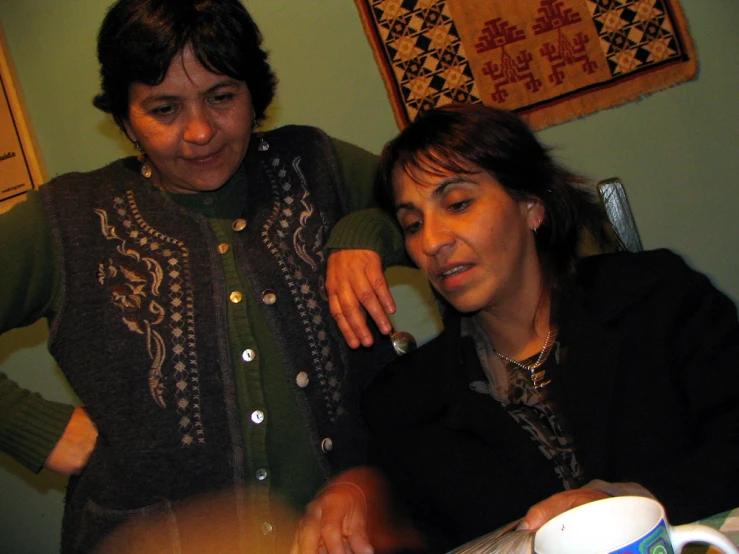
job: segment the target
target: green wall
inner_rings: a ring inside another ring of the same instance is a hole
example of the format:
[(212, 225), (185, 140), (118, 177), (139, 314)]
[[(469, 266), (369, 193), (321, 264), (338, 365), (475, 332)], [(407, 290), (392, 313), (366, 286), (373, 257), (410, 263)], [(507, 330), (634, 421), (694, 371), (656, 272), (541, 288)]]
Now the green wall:
[[(739, 299), (739, 275), (736, 252), (739, 248), (739, 195), (733, 190), (739, 170), (739, 104), (734, 96), (739, 89), (739, 39), (734, 27), (739, 19), (739, 3), (733, 0), (682, 0), (699, 53), (700, 67), (698, 79), (641, 100), (543, 131), (540, 135), (569, 166), (595, 179), (617, 175), (624, 179), (645, 247), (672, 247), (692, 264), (707, 274), (735, 300)], [(320, 126), (333, 135), (376, 151), (397, 131), (381, 80), (352, 0), (245, 0), (264, 33), (280, 83), (279, 96), (270, 113), (269, 125), (304, 123)], [(50, 176), (70, 171), (92, 169), (132, 151), (115, 126), (89, 103), (98, 86), (94, 53), (95, 32), (110, 0), (0, 0), (0, 17)], [(57, 551), (64, 480), (45, 471), (35, 476), (0, 453), (0, 552), (45, 553)], [(45, 351), (46, 330), (44, 322), (5, 334), (0, 340), (0, 368), (29, 388), (61, 401), (72, 398), (56, 366)], [(425, 340), (437, 330), (435, 322), (427, 323), (429, 309), (419, 300), (429, 293), (416, 287), (413, 273), (395, 270), (393, 289), (402, 308), (395, 327), (411, 330)]]

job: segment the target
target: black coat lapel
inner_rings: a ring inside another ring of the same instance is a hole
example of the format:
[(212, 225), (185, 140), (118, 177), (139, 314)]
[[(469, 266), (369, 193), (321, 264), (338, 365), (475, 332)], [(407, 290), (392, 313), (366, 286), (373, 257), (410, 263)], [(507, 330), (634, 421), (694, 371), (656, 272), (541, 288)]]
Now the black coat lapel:
[(583, 311), (581, 305), (570, 306), (568, 311), (573, 320), (578, 322), (573, 329), (568, 329), (565, 322), (560, 338), (563, 346), (560, 352), (562, 409), (567, 416), (575, 438), (577, 456), (588, 478), (603, 475), (603, 461), (607, 458), (608, 440), (608, 423), (610, 419), (611, 396), (620, 346), (619, 336), (609, 331), (598, 321)]

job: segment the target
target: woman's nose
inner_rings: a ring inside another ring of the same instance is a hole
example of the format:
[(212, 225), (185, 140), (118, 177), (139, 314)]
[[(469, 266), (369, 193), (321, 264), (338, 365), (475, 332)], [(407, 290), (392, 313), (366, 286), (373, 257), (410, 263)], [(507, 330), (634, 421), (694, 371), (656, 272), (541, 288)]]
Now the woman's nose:
[(423, 232), (423, 252), (428, 256), (433, 256), (439, 253), (444, 247), (452, 244), (453, 240), (453, 235), (446, 227), (433, 219), (427, 218), (422, 228)]
[(207, 144), (212, 138), (215, 133), (215, 126), (206, 109), (200, 108), (194, 108), (189, 112), (186, 124), (184, 138), (186, 141), (196, 144)]

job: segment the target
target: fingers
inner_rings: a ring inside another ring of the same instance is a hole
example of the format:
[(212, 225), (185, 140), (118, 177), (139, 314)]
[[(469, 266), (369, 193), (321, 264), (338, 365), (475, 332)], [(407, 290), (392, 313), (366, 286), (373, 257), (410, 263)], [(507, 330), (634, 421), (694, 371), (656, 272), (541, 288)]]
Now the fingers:
[(324, 511), (321, 523), (321, 540), (328, 554), (347, 554), (347, 550), (345, 546), (344, 525), (345, 527), (344, 518), (346, 517), (351, 518), (351, 510), (348, 512), (343, 509), (344, 507), (339, 508), (330, 506)]
[(362, 344), (359, 337), (355, 334), (353, 326), (349, 322), (344, 315), (341, 303), (337, 294), (329, 294), (329, 306), (330, 312), (350, 348), (355, 349), (359, 347)]
[(350, 536), (346, 542), (348, 543), (349, 551), (354, 554), (373, 554), (374, 550), (370, 544), (368, 536), (363, 533), (357, 533)]
[(599, 491), (592, 489), (583, 488), (555, 494), (530, 508), (519, 528), (535, 530), (554, 517), (577, 506), (608, 497), (608, 495)]
[(518, 529), (525, 529), (536, 530), (557, 514), (552, 513), (551, 515), (547, 508), (538, 504), (531, 507), (521, 523), (518, 527)]
[[(322, 537), (324, 533), (329, 534), (341, 531), (341, 524), (338, 525), (323, 521), (323, 517), (324, 513), (322, 499), (318, 498), (306, 506), (306, 512), (298, 525), (290, 554), (307, 554), (326, 553), (328, 551)], [(345, 554), (340, 549), (338, 554)]]
[(396, 307), (378, 260), (379, 265), (367, 268), (366, 276), (370, 289), (365, 285), (364, 289), (360, 291), (354, 290), (362, 305), (372, 318), (380, 330), (384, 334), (389, 334), (393, 328), (387, 314), (395, 313)]
[(363, 494), (356, 485), (336, 484), (329, 486), (312, 502), (307, 506), (305, 515), (300, 521), (290, 554), (373, 554), (373, 549), (369, 542), (366, 530), (367, 524), (366, 506)]
[(373, 550), (370, 544), (367, 534), (367, 517), (365, 500), (362, 492), (357, 493), (358, 487), (354, 485), (338, 484), (330, 485), (336, 489), (327, 497), (330, 501), (324, 502), (321, 520), (321, 539), (328, 554), (372, 554)]
[(366, 347), (372, 346), (373, 340), (372, 334), (367, 324), (366, 315), (367, 312), (383, 334), (388, 334), (393, 329), (387, 314), (395, 312), (396, 307), (383, 273), (379, 254), (369, 250), (339, 250), (331, 254), (328, 261), (326, 285), (331, 313), (350, 347), (357, 348), (360, 344)]
[[(389, 334), (392, 328), (391, 322), (379, 300), (373, 285), (368, 282), (365, 275), (354, 275), (352, 280), (339, 287), (339, 292), (336, 296), (340, 307), (339, 311), (346, 325), (363, 346), (370, 347), (373, 343), (373, 335), (368, 326), (365, 313), (369, 314), (383, 334)], [(380, 290), (384, 289), (384, 295), (390, 295), (383, 278), (383, 284), (377, 286)]]
[(314, 515), (307, 513), (300, 522), (294, 538), (293, 544), (289, 554), (314, 554), (319, 552), (321, 531), (320, 520), (316, 520)]

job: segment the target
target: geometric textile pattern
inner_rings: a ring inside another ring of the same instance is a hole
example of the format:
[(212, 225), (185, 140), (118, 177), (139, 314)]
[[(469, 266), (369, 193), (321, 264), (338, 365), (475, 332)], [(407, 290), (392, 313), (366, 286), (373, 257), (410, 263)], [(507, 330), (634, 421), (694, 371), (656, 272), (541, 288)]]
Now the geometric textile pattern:
[(681, 59), (685, 53), (679, 37), (676, 33), (664, 0), (633, 0), (629, 1), (597, 0), (588, 0), (588, 6), (604, 53), (608, 62), (611, 73), (615, 75), (629, 74), (671, 59)]
[(360, 10), (364, 5), (371, 14), (377, 45), (381, 47), (393, 76), (391, 83), (394, 87), (391, 93), (404, 103), (411, 121), (420, 110), (455, 102), (480, 102), (479, 94), (461, 41), (445, 1), (413, 0), (399, 1), (373, 0), (359, 3)]
[(693, 78), (697, 69), (697, 61), (682, 10), (675, 0), (355, 0), (366, 32), (382, 74), (399, 127), (403, 128), (422, 110), (454, 102), (479, 102), (515, 111), (524, 117), (532, 127), (538, 129), (629, 101)]

